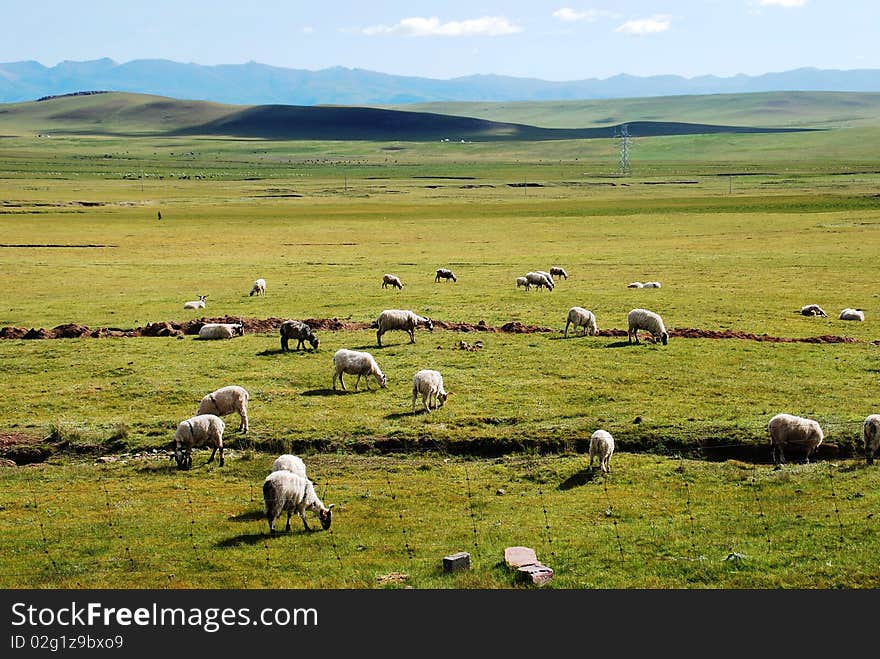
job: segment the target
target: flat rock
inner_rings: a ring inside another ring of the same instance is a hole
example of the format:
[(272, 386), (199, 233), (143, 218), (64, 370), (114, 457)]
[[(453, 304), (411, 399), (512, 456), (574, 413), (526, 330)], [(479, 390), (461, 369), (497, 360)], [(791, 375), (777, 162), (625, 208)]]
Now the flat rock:
[(517, 571), (517, 580), (529, 582), (535, 585), (543, 585), (552, 580), (554, 573), (552, 569), (542, 564), (536, 563), (519, 567)]
[(519, 546), (515, 546), (505, 548), (504, 553), (504, 559), (509, 568), (518, 568), (522, 566), (537, 564), (538, 560), (535, 551), (531, 548)]
[(447, 556), (443, 558), (443, 566), (445, 572), (467, 569), (470, 567), (470, 553), (462, 551)]

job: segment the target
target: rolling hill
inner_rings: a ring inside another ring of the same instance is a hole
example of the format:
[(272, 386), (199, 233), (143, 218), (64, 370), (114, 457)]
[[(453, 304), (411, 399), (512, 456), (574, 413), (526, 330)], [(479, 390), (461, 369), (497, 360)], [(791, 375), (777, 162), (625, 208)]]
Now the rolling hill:
[(219, 136), (284, 140), (492, 141), (509, 140), (527, 141), (584, 139), (613, 137), (625, 122), (631, 134), (641, 136), (710, 134), (715, 133), (765, 133), (813, 130), (805, 126), (753, 126), (733, 123), (723, 125), (704, 122), (681, 122), (668, 116), (660, 120), (634, 118), (585, 127), (549, 127), (440, 112), (416, 112), (390, 108), (268, 105), (260, 106), (236, 106), (198, 101), (186, 101), (136, 94), (95, 92), (54, 97), (39, 101), (0, 106), (0, 134), (71, 134), (165, 136), (185, 135)]

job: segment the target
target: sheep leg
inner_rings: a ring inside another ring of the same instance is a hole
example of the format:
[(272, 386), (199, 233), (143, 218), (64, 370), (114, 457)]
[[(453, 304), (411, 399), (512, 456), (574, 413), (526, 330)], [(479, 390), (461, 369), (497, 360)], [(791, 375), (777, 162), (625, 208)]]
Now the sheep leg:
[(222, 467), (224, 466), (224, 455), (223, 457), (224, 449), (222, 445), (221, 445), (219, 449), (219, 466)]
[(290, 525), (291, 517), (291, 510), (287, 510), (287, 517), (286, 521), (285, 532), (290, 532), (291, 530), (291, 523)]
[(410, 337), (410, 343), (414, 343), (414, 330), (409, 328), (408, 333)]
[(570, 322), (568, 320), (565, 327), (564, 338), (567, 338), (567, 333), (569, 328)]
[(213, 461), (215, 456), (216, 450), (217, 452), (217, 447), (214, 447), (210, 456), (207, 462), (209, 463)]
[[(361, 374), (358, 374), (355, 386), (355, 391), (357, 391), (358, 390), (359, 382), (361, 378)], [(369, 383), (367, 380), (367, 386), (369, 389)]]
[(288, 351), (288, 339), (287, 337), (282, 335), (280, 340), (281, 346), (282, 351)]
[(298, 513), (303, 521), (304, 529), (307, 532), (311, 532), (312, 530), (307, 523), (305, 512), (304, 510), (299, 510)]
[(381, 346), (381, 338), (383, 333), (382, 330), (377, 330), (377, 343), (380, 348)]
[(430, 413), (431, 412), (430, 401), (430, 394), (423, 394), (422, 396), (423, 404), (426, 410), (426, 412)]
[(417, 392), (413, 390), (412, 397), (412, 412), (415, 413), (416, 409)]

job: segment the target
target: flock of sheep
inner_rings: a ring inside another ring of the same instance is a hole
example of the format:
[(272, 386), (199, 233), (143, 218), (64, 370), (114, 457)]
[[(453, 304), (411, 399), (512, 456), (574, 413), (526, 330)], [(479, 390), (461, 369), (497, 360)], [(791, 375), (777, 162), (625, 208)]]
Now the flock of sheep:
[[(192, 463), (192, 448), (208, 448), (212, 450), (208, 462), (219, 452), (219, 465), (224, 466), (223, 437), (225, 424), (221, 417), (237, 413), (240, 419), (239, 432), (248, 433), (248, 392), (241, 386), (232, 385), (220, 388), (203, 397), (194, 416), (180, 422), (174, 436), (174, 451), (171, 457), (180, 469), (188, 469)], [(326, 507), (315, 492), (314, 485), (306, 476), (304, 463), (297, 456), (283, 455), (276, 460), (263, 485), (265, 510), (271, 534), (275, 532), (275, 521), (283, 512), (287, 512), (286, 530), (290, 531), (290, 517), (294, 510), (301, 518), (306, 530), (310, 530), (304, 512), (309, 509), (317, 515), (324, 530), (330, 527), (332, 505)], [(825, 437), (818, 421), (789, 414), (776, 414), (768, 424), (773, 464), (785, 463), (784, 447), (795, 447), (804, 453), (807, 463)], [(386, 388), (388, 379), (371, 353), (343, 348), (336, 351), (333, 357), (334, 370), (332, 384), (335, 391), (337, 379), (343, 391), (347, 391), (342, 375), (356, 376), (355, 391), (363, 378), (369, 391), (372, 378), (380, 388)], [(446, 391), (441, 373), (433, 369), (422, 369), (415, 373), (412, 383), (412, 412), (416, 413), (418, 398), (427, 413), (443, 406), (450, 394)], [(383, 335), (390, 331), (405, 331), (414, 344), (416, 329), (421, 327), (433, 332), (432, 320), (405, 309), (385, 309), (375, 322), (377, 344), (381, 348)], [(647, 309), (635, 308), (627, 314), (628, 343), (639, 343), (639, 331), (649, 332), (653, 342), (667, 346), (669, 335), (661, 315)], [(316, 351), (320, 342), (309, 325), (299, 320), (287, 320), (280, 326), (281, 350), (288, 351), (290, 339), (297, 340), (296, 350), (304, 349), (306, 341)], [(600, 428), (592, 434), (589, 444), (590, 470), (596, 457), (603, 473), (609, 473), (614, 440), (609, 432)], [(580, 327), (586, 336), (598, 335), (598, 325), (594, 312), (576, 305), (568, 310), (564, 334), (567, 339), (570, 326), (576, 336)], [(554, 276), (569, 279), (565, 269), (555, 266), (548, 271), (532, 271), (517, 279), (517, 287), (554, 290)], [(880, 414), (873, 414), (864, 419), (862, 433), (867, 463), (872, 465), (874, 455), (880, 446)], [(199, 339), (219, 339), (243, 335), (243, 325), (239, 323), (210, 323), (200, 328)], [(403, 282), (395, 274), (384, 274), (381, 287), (403, 289)], [(862, 309), (843, 309), (840, 319), (864, 320)], [(808, 316), (828, 316), (817, 304), (803, 306), (801, 313)], [(458, 279), (450, 269), (441, 268), (436, 271), (435, 282)], [(265, 279), (256, 279), (249, 295), (264, 295), (266, 291)], [(629, 288), (660, 288), (660, 282), (632, 282)], [(198, 300), (185, 303), (184, 308), (204, 308), (207, 295), (201, 295)]]

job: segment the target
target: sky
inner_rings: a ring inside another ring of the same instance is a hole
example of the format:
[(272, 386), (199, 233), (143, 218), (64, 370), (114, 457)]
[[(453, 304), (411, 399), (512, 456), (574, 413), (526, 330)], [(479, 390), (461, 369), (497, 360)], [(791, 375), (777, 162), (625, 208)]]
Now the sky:
[(475, 74), (491, 74), (559, 81), (610, 77), (621, 73), (640, 76), (670, 74), (686, 77), (752, 75), (808, 67), (827, 69), (880, 69), (880, 0), (479, 0), (421, 1), (307, 0), (151, 0), (138, 3), (120, 0), (0, 0), (3, 16), (0, 62), (33, 60), (50, 67), (62, 62), (109, 58), (119, 63), (142, 59), (161, 59), (204, 65), (258, 63), (287, 68), (317, 70), (339, 66), (399, 75), (446, 79)]

